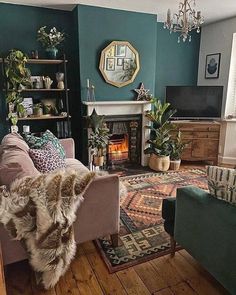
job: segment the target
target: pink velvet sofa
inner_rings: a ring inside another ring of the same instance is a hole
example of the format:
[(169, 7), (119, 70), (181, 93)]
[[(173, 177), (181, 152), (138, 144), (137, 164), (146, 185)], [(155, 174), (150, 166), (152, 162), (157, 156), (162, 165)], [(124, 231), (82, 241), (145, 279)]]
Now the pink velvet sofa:
[[(77, 243), (81, 243), (87, 241), (110, 235), (112, 244), (113, 243), (115, 247), (118, 243), (120, 205), (119, 200), (119, 178), (115, 175), (107, 175), (96, 177), (94, 181), (91, 183), (84, 196), (84, 201), (78, 210), (77, 214), (77, 218), (74, 225), (75, 237)], [(23, 176), (20, 172), (17, 177), (25, 176), (39, 173), (36, 169), (32, 171), (32, 169), (28, 168), (32, 163), (31, 159), (28, 154), (29, 147), (27, 145), (20, 136), (13, 134), (9, 134), (4, 138), (0, 147), (0, 185), (3, 185), (4, 176), (12, 176), (12, 164), (15, 162), (17, 166), (26, 167)], [(8, 233), (2, 225), (0, 225), (0, 240), (2, 248), (3, 258), (4, 265), (27, 259), (26, 253), (20, 242), (12, 240)], [(67, 167), (78, 169), (82, 173), (89, 170), (80, 162), (74, 158), (74, 143), (73, 139), (69, 138), (60, 140), (66, 152), (66, 161)], [(10, 165), (6, 165), (6, 156), (4, 159), (4, 149), (8, 154), (8, 159), (11, 163)], [(9, 170), (9, 174), (7, 174), (7, 169)]]

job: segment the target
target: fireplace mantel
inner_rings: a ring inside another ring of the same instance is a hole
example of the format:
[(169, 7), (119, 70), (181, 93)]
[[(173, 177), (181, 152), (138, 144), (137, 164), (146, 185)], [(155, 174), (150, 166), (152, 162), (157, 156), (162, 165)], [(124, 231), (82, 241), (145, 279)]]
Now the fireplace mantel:
[(146, 104), (150, 104), (150, 102), (148, 101), (102, 101), (88, 102), (84, 101), (83, 104), (90, 106), (93, 105), (91, 106), (102, 105), (124, 105), (122, 104), (130, 105), (128, 104), (132, 105), (136, 105), (138, 104), (142, 105)]
[(141, 162), (142, 166), (146, 166), (147, 164), (147, 157), (143, 152), (146, 147), (147, 147), (147, 143), (146, 143), (149, 138), (150, 133), (149, 129), (145, 128), (145, 126), (149, 125), (149, 122), (145, 115), (145, 111), (151, 110), (151, 102), (149, 101), (97, 101), (93, 102), (83, 102), (83, 103), (87, 108), (87, 116), (91, 115), (92, 112), (95, 107), (95, 109), (98, 115), (112, 116), (113, 115), (135, 115), (137, 114), (142, 115), (142, 129), (141, 151), (142, 149), (141, 158)]

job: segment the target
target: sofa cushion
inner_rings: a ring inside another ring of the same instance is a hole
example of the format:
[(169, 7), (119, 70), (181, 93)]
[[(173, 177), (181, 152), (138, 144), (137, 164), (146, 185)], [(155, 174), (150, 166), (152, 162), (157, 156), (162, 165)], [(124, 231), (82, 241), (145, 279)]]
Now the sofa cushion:
[(1, 145), (1, 150), (5, 149), (3, 148), (8, 148), (10, 146), (18, 147), (20, 149), (24, 151), (28, 152), (29, 148), (28, 144), (26, 143), (21, 135), (17, 133), (9, 133), (11, 134), (7, 134), (2, 140)]
[(72, 158), (69, 158), (65, 159), (66, 164), (66, 168), (70, 168), (74, 170), (79, 171), (82, 173), (88, 173), (89, 171), (89, 169), (82, 164), (79, 160)]
[(30, 148), (37, 149), (39, 149), (43, 147), (46, 143), (51, 142), (53, 145), (57, 150), (60, 153), (61, 157), (65, 158), (65, 151), (59, 140), (51, 131), (47, 130), (46, 130), (41, 137), (38, 137), (31, 134), (25, 134), (24, 136), (25, 140), (28, 144)]
[(212, 196), (230, 203), (236, 205), (236, 169), (225, 168), (221, 167), (213, 166), (207, 166), (207, 177), (209, 190)]
[(65, 168), (66, 166), (65, 160), (54, 146), (52, 143), (48, 142), (43, 146), (39, 149), (31, 149), (29, 150), (29, 154), (32, 159), (37, 170), (43, 173), (51, 172), (55, 170)]
[(1, 147), (0, 160), (0, 185), (5, 185), (8, 187), (15, 179), (19, 179), (26, 176), (37, 176), (39, 173), (35, 167), (28, 153), (29, 148), (21, 136), (15, 133), (13, 134), (9, 134), (4, 137), (2, 141)]

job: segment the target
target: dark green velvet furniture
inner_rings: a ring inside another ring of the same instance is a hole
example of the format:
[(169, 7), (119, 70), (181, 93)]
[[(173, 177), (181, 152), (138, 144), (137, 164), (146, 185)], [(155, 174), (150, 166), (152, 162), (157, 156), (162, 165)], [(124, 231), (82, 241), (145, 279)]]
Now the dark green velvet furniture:
[[(216, 199), (206, 192), (196, 187), (184, 187), (177, 190), (176, 200), (172, 199), (163, 200), (163, 208), (162, 215), (165, 220), (164, 226), (166, 230), (172, 237), (175, 241), (185, 249), (209, 271), (232, 295), (236, 295), (236, 206), (224, 201)], [(172, 236), (174, 232), (174, 237)]]

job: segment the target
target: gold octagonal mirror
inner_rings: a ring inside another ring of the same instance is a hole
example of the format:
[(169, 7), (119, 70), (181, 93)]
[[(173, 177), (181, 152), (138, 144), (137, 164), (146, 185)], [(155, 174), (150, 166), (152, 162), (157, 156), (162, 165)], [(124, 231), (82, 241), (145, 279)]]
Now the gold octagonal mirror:
[(99, 68), (106, 82), (113, 85), (117, 87), (122, 87), (129, 84), (133, 82), (140, 68), (139, 59), (139, 55), (135, 48), (127, 41), (112, 41), (107, 47), (102, 50), (101, 55), (100, 61)]

